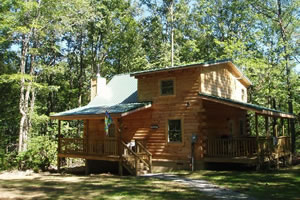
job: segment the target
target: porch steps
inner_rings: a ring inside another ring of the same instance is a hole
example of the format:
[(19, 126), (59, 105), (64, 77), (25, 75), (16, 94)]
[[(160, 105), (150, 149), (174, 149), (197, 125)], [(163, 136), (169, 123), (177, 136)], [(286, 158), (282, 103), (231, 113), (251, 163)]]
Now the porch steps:
[(122, 144), (125, 150), (126, 150), (122, 156), (122, 164), (125, 169), (132, 175), (137, 176), (146, 174), (152, 172), (152, 155), (141, 143), (137, 142), (136, 143), (136, 150), (134, 151), (128, 147), (126, 145), (123, 141)]

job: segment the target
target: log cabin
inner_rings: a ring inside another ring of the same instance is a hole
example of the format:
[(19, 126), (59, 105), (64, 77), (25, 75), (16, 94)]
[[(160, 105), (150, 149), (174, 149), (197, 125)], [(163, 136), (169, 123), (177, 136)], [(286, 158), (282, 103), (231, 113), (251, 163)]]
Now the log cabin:
[[(60, 168), (62, 158), (68, 157), (85, 159), (87, 173), (94, 168), (116, 168), (121, 175), (124, 170), (133, 175), (177, 169), (202, 169), (206, 163), (239, 163), (252, 164), (258, 167), (266, 162), (281, 159), (287, 160), (291, 153), (289, 130), (281, 126), (295, 117), (291, 114), (253, 104), (247, 103), (247, 90), (252, 83), (230, 59), (210, 62), (148, 70), (125, 74), (116, 75), (108, 82), (98, 74), (97, 79), (91, 81), (91, 100), (88, 105), (70, 110), (54, 114), (50, 118), (59, 120), (58, 161), (58, 168)], [(61, 134), (61, 120), (81, 120), (84, 126), (81, 136), (77, 138), (67, 138)], [(106, 132), (105, 125), (106, 111), (113, 120)], [(259, 126), (262, 120), (265, 124), (263, 131)], [(285, 123), (276, 123), (277, 118)], [(250, 125), (251, 117), (254, 123)]]

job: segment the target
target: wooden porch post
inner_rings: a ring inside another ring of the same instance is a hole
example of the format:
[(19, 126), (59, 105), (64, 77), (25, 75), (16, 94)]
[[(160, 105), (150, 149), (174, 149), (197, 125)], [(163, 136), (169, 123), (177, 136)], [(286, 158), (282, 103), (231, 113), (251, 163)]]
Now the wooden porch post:
[(278, 130), (277, 119), (276, 117), (273, 117), (273, 132), (272, 136), (275, 137), (277, 134), (277, 130), (278, 132), (277, 128)]
[[(61, 151), (61, 140), (60, 142), (61, 136), (61, 120), (59, 120), (58, 123), (58, 154), (60, 153)], [(57, 154), (57, 166), (58, 172), (60, 172), (61, 162), (61, 158)]]
[(265, 122), (266, 136), (269, 137), (270, 136), (269, 131), (269, 117), (267, 116), (265, 116)]
[(85, 159), (85, 175), (88, 175), (89, 173), (89, 164), (88, 159)]
[(84, 134), (85, 140), (85, 153), (88, 154), (89, 154), (89, 120), (85, 120), (84, 123), (85, 121), (85, 127), (84, 132), (85, 130)]
[(291, 136), (290, 131), (290, 119), (287, 119), (287, 136)]
[(256, 133), (257, 149), (257, 157), (258, 161), (256, 169), (259, 170), (260, 168), (260, 148), (259, 141), (258, 126), (258, 116), (256, 112), (255, 114), (255, 129)]
[(123, 165), (122, 161), (123, 163), (122, 152), (123, 154), (122, 149), (122, 135), (121, 122), (121, 118), (120, 118), (116, 120), (117, 137), (117, 146), (119, 158), (118, 167), (119, 165), (119, 175), (122, 176), (123, 174)]
[(258, 133), (258, 116), (256, 112), (255, 115), (255, 125), (256, 137), (257, 141), (259, 136)]
[(288, 164), (292, 165), (290, 164), (294, 163), (291, 161), (293, 161), (292, 146), (291, 148), (292, 141), (291, 132), (290, 123), (290, 119), (287, 119), (287, 124), (288, 122), (287, 127), (287, 136), (291, 137), (290, 138), (289, 143), (290, 148), (289, 149), (290, 153), (291, 152), (288, 160)]

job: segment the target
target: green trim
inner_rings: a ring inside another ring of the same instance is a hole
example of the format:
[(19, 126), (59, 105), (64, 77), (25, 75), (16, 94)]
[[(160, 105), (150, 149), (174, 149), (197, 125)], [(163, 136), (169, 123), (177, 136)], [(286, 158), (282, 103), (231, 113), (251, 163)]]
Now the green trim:
[(111, 106), (86, 106), (58, 113), (51, 115), (51, 117), (71, 116), (76, 115), (99, 115), (104, 114), (106, 111), (110, 114), (119, 114), (124, 113), (135, 110), (136, 109), (141, 108), (148, 105), (151, 105), (151, 102), (145, 102), (141, 103), (133, 103), (119, 104)]
[(272, 109), (265, 107), (254, 104), (246, 103), (230, 99), (222, 97), (212, 95), (203, 93), (199, 93), (199, 96), (207, 97), (213, 99), (226, 102), (229, 103), (235, 104), (247, 108), (259, 111), (268, 111), (276, 113), (289, 115), (294, 116), (296, 116), (290, 113), (284, 112), (283, 112), (279, 110)]

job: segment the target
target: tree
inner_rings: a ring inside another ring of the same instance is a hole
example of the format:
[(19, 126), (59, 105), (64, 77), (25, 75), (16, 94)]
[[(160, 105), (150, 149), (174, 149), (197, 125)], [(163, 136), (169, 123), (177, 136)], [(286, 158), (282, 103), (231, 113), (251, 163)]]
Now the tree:
[[(292, 72), (292, 66), (297, 62), (299, 63), (296, 56), (297, 48), (296, 43), (293, 37), (298, 30), (299, 24), (298, 14), (299, 10), (299, 1), (290, 1), (272, 0), (262, 3), (260, 1), (252, 0), (251, 4), (253, 8), (258, 14), (262, 16), (262, 21), (265, 22), (264, 25), (268, 25), (274, 38), (272, 45), (276, 45), (276, 55), (277, 65), (282, 67), (285, 71), (285, 89), (287, 92), (287, 97), (288, 109), (289, 113), (294, 113), (293, 105), (294, 97), (291, 80)], [(294, 119), (290, 119), (290, 123), (292, 143), (292, 152), (295, 153), (295, 124)]]

